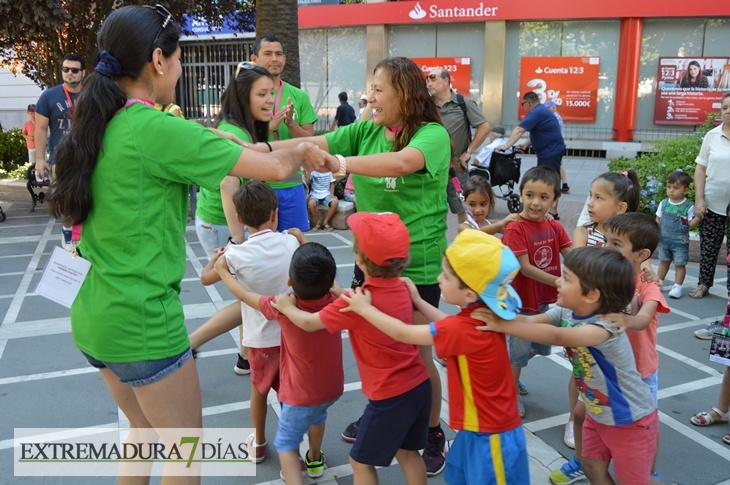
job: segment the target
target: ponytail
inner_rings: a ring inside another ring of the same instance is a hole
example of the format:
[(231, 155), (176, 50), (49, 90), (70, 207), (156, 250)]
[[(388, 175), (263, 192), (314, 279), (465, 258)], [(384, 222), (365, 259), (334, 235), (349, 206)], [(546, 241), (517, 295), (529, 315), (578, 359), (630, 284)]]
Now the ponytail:
[(599, 175), (596, 180), (602, 180), (606, 182), (610, 185), (612, 194), (618, 202), (625, 202), (627, 206), (626, 212), (637, 212), (640, 201), (640, 182), (637, 173), (633, 170), (629, 170), (623, 173), (609, 172)]
[(86, 78), (82, 91), (76, 101), (71, 129), (56, 148), (54, 158), (55, 174), (49, 198), (49, 211), (55, 218), (69, 217), (79, 224), (85, 221), (92, 207), (92, 201), (90, 181), (102, 148), (102, 142), (106, 127), (116, 113), (126, 104), (127, 95), (115, 80), (121, 77), (136, 80), (141, 76), (155, 49), (159, 47), (166, 58), (170, 57), (177, 49), (180, 32), (178, 27), (167, 20), (156, 9), (142, 6), (127, 6), (114, 11), (105, 21), (98, 34), (99, 53), (95, 70)]

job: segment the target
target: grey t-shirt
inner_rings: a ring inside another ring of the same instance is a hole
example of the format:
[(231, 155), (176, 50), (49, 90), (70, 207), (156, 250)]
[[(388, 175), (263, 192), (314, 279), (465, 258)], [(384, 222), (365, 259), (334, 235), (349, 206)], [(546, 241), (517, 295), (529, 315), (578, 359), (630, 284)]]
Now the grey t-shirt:
[(613, 426), (620, 426), (632, 423), (652, 413), (656, 408), (656, 403), (647, 384), (643, 382), (637, 370), (630, 341), (625, 333), (619, 335), (616, 329), (608, 328), (610, 322), (599, 320), (594, 316), (576, 318), (571, 310), (555, 306), (546, 313), (553, 325), (563, 327), (575, 327), (583, 325), (599, 325), (612, 334), (609, 339), (594, 347), (575, 347), (565, 349), (573, 366), (576, 385), (592, 418), (597, 422)]

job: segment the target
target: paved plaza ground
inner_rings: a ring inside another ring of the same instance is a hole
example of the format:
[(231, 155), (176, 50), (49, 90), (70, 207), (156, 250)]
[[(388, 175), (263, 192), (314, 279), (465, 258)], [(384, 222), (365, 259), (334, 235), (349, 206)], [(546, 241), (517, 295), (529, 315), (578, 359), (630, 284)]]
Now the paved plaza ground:
[[(91, 368), (72, 342), (68, 310), (33, 293), (53, 247), (60, 245), (60, 224), (48, 217), (42, 205), (36, 213), (30, 213), (30, 201), (0, 201), (8, 217), (0, 226), (0, 484), (116, 484), (116, 478), (55, 478), (13, 477), (13, 428), (25, 427), (83, 428), (125, 426), (126, 420), (111, 398), (98, 372)], [(684, 296), (678, 300), (668, 300), (672, 313), (661, 316), (657, 347), (660, 361), (659, 397), (661, 449), (658, 469), (667, 481), (688, 485), (730, 484), (730, 448), (720, 440), (730, 429), (730, 424), (700, 428), (690, 425), (689, 417), (716, 404), (724, 367), (708, 361), (709, 341), (696, 339), (692, 333), (724, 313), (727, 300), (725, 266), (719, 266), (710, 296), (696, 301), (685, 295), (697, 283), (698, 264), (689, 263)], [(563, 431), (568, 413), (567, 383), (571, 373), (558, 347), (552, 356), (535, 358), (523, 372), (523, 381), (529, 386), (529, 394), (524, 397), (527, 413), (524, 419), (533, 484), (548, 484), (548, 474), (573, 454), (563, 443)], [(196, 363), (202, 387), (204, 422), (206, 427), (250, 427), (249, 402), (251, 386), (249, 377), (234, 374), (237, 331), (219, 337), (202, 347)], [(347, 457), (351, 446), (339, 437), (347, 424), (358, 417), (366, 404), (349, 341), (343, 333), (345, 394), (331, 407), (323, 447), (329, 465), (324, 477), (306, 483), (348, 485), (354, 481)], [(187, 232), (187, 268), (181, 294), (188, 328), (191, 332), (234, 298), (221, 282), (205, 289), (197, 279), (207, 259), (191, 225)], [(560, 201), (561, 221), (571, 233), (593, 178), (606, 170), (606, 160), (567, 158), (565, 162), (573, 192)], [(278, 459), (272, 444), (277, 427), (278, 404), (272, 392), (267, 422), (268, 452), (255, 477), (203, 478), (203, 484), (280, 484)], [(328, 246), (338, 263), (338, 282), (347, 288), (353, 268), (350, 231), (306, 233), (310, 239)], [(402, 472), (397, 465), (378, 470), (381, 484), (404, 484)], [(448, 428), (448, 397), (444, 393), (442, 419), (449, 441), (456, 433)], [(505, 202), (497, 201), (494, 219), (507, 214)], [(449, 240), (455, 236), (456, 219), (449, 216)], [(428, 480), (430, 485), (444, 484), (443, 474)], [(534, 165), (534, 157), (524, 157), (523, 170)], [(442, 303), (442, 310), (455, 314), (458, 308)], [(439, 366), (445, 383), (445, 369)]]

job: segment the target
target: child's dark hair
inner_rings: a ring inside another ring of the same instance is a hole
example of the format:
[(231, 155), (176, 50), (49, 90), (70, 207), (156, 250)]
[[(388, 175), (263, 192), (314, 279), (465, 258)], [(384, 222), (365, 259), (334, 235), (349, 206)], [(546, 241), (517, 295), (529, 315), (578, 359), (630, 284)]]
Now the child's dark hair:
[(670, 173), (667, 178), (667, 184), (676, 183), (685, 188), (689, 188), (690, 183), (691, 185), (692, 179), (691, 177), (687, 172), (677, 170)]
[(292, 288), (297, 297), (304, 300), (313, 300), (321, 298), (327, 294), (332, 286), (336, 275), (336, 263), (330, 251), (323, 245), (313, 242), (308, 242), (297, 249), (293, 254), (289, 270), (289, 276)]
[(636, 252), (646, 248), (652, 253), (655, 251), (660, 241), (661, 233), (659, 226), (656, 222), (655, 218), (647, 214), (636, 212), (618, 214), (608, 219), (604, 224), (606, 230), (620, 236), (626, 235), (630, 241), (632, 246), (632, 251)]
[(600, 291), (599, 307), (594, 310), (595, 314), (622, 312), (633, 299), (635, 291), (635, 277), (632, 264), (616, 250), (606, 247), (587, 246), (574, 249), (568, 253), (564, 260), (565, 267), (573, 273), (579, 279), (582, 291), (584, 295), (595, 289)]
[(249, 180), (235, 192), (233, 199), (237, 213), (243, 224), (256, 228), (270, 220), (272, 212), (278, 208), (278, 197), (272, 188), (265, 183), (260, 181)]
[(465, 199), (473, 193), (477, 193), (486, 197), (488, 201), (490, 209), (494, 207), (494, 194), (491, 186), (489, 182), (485, 177), (479, 176), (471, 176), (463, 186), (462, 193)]
[(368, 258), (362, 251), (359, 246), (355, 235), (353, 233), (352, 240), (352, 248), (354, 253), (359, 255), (364, 264), (368, 274), (370, 276), (385, 278), (396, 278), (400, 276), (410, 262), (410, 255), (406, 258), (392, 258), (385, 261), (390, 265), (388, 266), (379, 266)]
[(524, 187), (527, 182), (542, 182), (553, 188), (555, 200), (559, 198), (561, 194), (561, 181), (560, 176), (556, 171), (549, 167), (545, 166), (537, 166), (529, 169), (523, 176), (520, 182), (519, 190), (521, 194)]
[(638, 176), (634, 170), (629, 170), (623, 173), (607, 172), (598, 176), (594, 181), (602, 180), (606, 184), (614, 198), (619, 202), (625, 202), (627, 206), (626, 212), (637, 212), (640, 199), (640, 184)]

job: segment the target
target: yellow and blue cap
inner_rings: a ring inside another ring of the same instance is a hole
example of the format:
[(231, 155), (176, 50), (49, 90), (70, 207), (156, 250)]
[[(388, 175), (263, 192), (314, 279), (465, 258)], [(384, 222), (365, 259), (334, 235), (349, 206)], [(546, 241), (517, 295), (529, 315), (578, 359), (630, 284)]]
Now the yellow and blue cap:
[(450, 265), (459, 278), (470, 288), (478, 293), (482, 300), (495, 314), (504, 319), (509, 320), (514, 319), (521, 309), (522, 303), (519, 296), (511, 285), (520, 268), (519, 262), (511, 250), (497, 238), (478, 230), (465, 230), (457, 235), (453, 243), (447, 248), (445, 253)]

